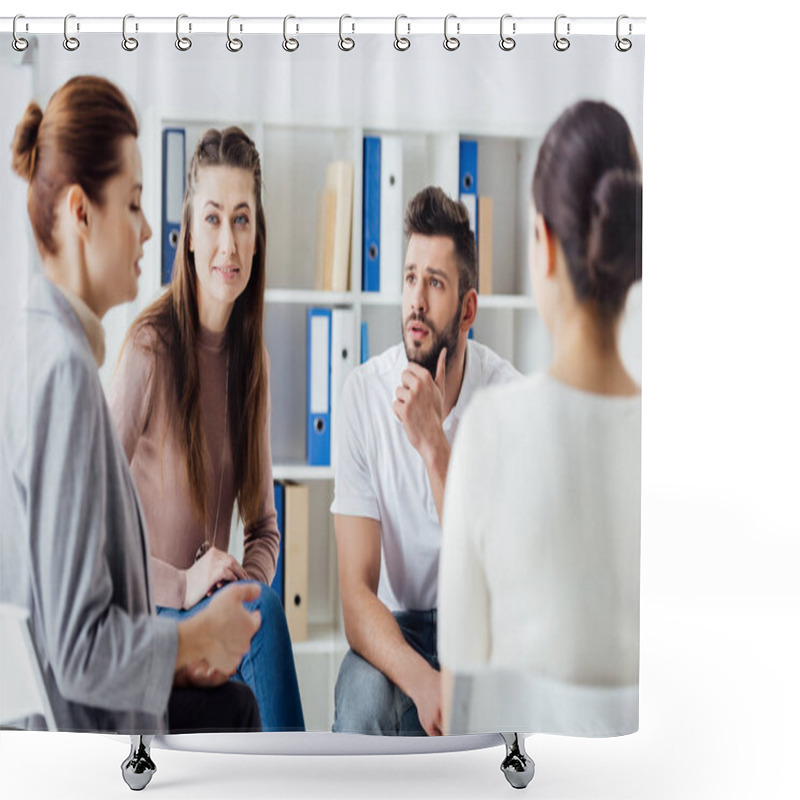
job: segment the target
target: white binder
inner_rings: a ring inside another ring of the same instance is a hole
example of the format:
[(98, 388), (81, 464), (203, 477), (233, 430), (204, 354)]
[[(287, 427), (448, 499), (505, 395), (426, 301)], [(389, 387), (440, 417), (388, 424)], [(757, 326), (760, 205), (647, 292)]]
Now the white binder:
[(332, 310), (331, 328), (331, 464), (335, 468), (337, 464), (337, 446), (339, 435), (337, 422), (344, 383), (348, 375), (357, 364), (355, 325), (355, 313), (352, 309), (336, 308)]
[(404, 216), (402, 174), (403, 164), (402, 137), (385, 135), (381, 139), (381, 181), (380, 204), (380, 293), (391, 296), (398, 296), (402, 293), (403, 241), (403, 230)]

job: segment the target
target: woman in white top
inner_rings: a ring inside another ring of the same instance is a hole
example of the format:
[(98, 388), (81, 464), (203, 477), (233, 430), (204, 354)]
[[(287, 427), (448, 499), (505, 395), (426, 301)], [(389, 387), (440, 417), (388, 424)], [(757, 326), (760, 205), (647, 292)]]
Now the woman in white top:
[(638, 729), (641, 400), (639, 387), (625, 369), (618, 348), (618, 326), (629, 287), (641, 277), (641, 172), (635, 145), (624, 117), (605, 103), (583, 101), (567, 109), (552, 126), (541, 147), (533, 179), (531, 273), (538, 309), (552, 338), (552, 363), (546, 372), (479, 393), (463, 419), (450, 464), (444, 510), (439, 599), (439, 650), (444, 676), (444, 718), (452, 733), (510, 730), (596, 736), (620, 735)]

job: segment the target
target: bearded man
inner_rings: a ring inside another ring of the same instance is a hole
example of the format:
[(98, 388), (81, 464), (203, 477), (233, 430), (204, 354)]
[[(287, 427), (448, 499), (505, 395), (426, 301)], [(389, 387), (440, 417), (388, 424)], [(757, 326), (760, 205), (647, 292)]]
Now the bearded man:
[(442, 508), (449, 458), (458, 423), (475, 391), (484, 386), (514, 380), (520, 374), (490, 349), (468, 338), (477, 313), (477, 250), (466, 207), (435, 187), (427, 187), (410, 201), (404, 222), (407, 241), (402, 299), (402, 341), (351, 372), (344, 387), (338, 420), (335, 494), (332, 506), (338, 552), (339, 580), (346, 635), (350, 648), (342, 663), (336, 685), (334, 731), (399, 735), (442, 735), (441, 684), (436, 645), (436, 615)]

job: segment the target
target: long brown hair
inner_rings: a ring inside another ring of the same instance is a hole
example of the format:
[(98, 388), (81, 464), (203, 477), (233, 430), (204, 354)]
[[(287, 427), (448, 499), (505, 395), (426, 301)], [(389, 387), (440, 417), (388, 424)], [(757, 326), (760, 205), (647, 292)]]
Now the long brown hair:
[(121, 91), (106, 79), (94, 76), (77, 76), (68, 81), (54, 93), (43, 112), (36, 102), (29, 103), (15, 131), (12, 147), (12, 169), (29, 183), (27, 206), (37, 244), (43, 253), (57, 255), (57, 243), (54, 236), (56, 207), (64, 189), (73, 184), (80, 185), (93, 204), (103, 206), (105, 183), (120, 172), (123, 164), (120, 152), (120, 140), (129, 135), (138, 137), (138, 126), (133, 110)]
[[(156, 361), (162, 360), (163, 369), (154, 372), (165, 380), (160, 387), (170, 413), (168, 418), (183, 452), (193, 508), (199, 519), (207, 519), (205, 443), (200, 416), (200, 381), (196, 349), (199, 325), (196, 270), (190, 244), (193, 199), (199, 170), (207, 166), (229, 166), (252, 172), (256, 202), (256, 245), (248, 284), (235, 302), (226, 330), (226, 343), (229, 356), (228, 387), (228, 422), (234, 468), (234, 490), (240, 513), (246, 524), (255, 521), (260, 513), (267, 454), (261, 451), (267, 410), (267, 371), (263, 331), (266, 243), (266, 222), (261, 195), (262, 175), (259, 155), (252, 140), (239, 127), (229, 127), (223, 130), (209, 129), (200, 137), (189, 166), (180, 233), (169, 290), (142, 312), (133, 323), (125, 341), (136, 339), (151, 350)], [(151, 330), (156, 336), (136, 336)]]

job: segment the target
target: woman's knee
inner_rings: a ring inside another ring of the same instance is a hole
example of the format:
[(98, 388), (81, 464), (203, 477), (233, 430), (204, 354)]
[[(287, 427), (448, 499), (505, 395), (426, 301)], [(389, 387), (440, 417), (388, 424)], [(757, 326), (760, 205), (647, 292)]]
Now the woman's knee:
[(250, 610), (257, 610), (261, 618), (260, 634), (271, 637), (279, 635), (284, 636), (288, 639), (288, 630), (283, 606), (277, 594), (269, 585), (259, 582), (255, 582), (261, 587), (261, 593), (257, 599), (246, 604)]

